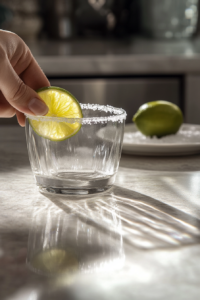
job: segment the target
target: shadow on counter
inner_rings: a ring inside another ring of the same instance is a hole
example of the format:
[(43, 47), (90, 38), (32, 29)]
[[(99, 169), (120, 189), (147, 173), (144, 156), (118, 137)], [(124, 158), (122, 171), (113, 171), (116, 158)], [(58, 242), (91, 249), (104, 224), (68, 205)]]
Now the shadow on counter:
[(126, 189), (115, 186), (109, 191), (104, 193), (91, 196), (61, 196), (45, 193), (39, 197), (35, 202), (31, 228), (29, 234), (27, 261), (29, 268), (36, 273), (48, 276), (59, 275), (70, 271), (70, 274), (92, 274), (114, 272), (117, 270), (122, 269), (129, 259), (129, 252), (134, 253), (137, 249), (146, 250), (151, 250), (177, 247), (197, 243), (200, 239), (200, 221), (194, 217), (159, 201), (145, 195)]
[[(7, 233), (7, 237), (2, 246), (2, 251), (6, 250), (4, 254), (0, 259), (0, 263), (7, 280), (1, 282), (0, 295), (8, 296), (12, 299), (66, 299), (69, 295), (69, 299), (95, 299), (91, 296), (98, 292), (102, 295), (102, 299), (110, 299), (111, 295), (116, 295), (115, 299), (130, 299), (129, 291), (134, 292), (133, 284), (141, 284), (144, 290), (144, 277), (149, 285), (157, 278), (157, 274), (163, 269), (163, 259), (169, 265), (169, 269), (173, 271), (177, 263), (177, 251), (189, 247), (180, 247), (199, 243), (200, 230), (200, 221), (192, 216), (152, 198), (130, 190), (115, 186), (110, 191), (92, 196), (71, 196), (67, 197), (48, 194), (39, 194), (33, 205), (32, 221), (30, 225), (27, 253), (27, 263), (32, 272), (27, 272), (24, 261), (26, 249), (25, 240), (27, 233), (17, 234), (17, 243), (15, 235)], [(5, 262), (9, 262), (9, 269), (4, 269)], [(16, 272), (21, 274), (16, 281)], [(186, 260), (182, 256), (182, 263)], [(105, 286), (109, 287), (109, 293)], [(127, 281), (125, 286), (123, 280)], [(12, 282), (12, 289), (9, 288)]]
[[(156, 257), (156, 250), (168, 251), (168, 257), (173, 256), (173, 250), (180, 247), (194, 244), (199, 242), (200, 232), (199, 233), (200, 224), (199, 220), (183, 212), (152, 198), (130, 190), (114, 186), (110, 191), (94, 196), (67, 197), (47, 194), (39, 197), (35, 202), (32, 223), (28, 242), (27, 263), (30, 269), (36, 273), (44, 275), (50, 278), (50, 284), (46, 290), (41, 293), (39, 299), (45, 299), (48, 293), (48, 299), (65, 299), (64, 296), (70, 295), (70, 299), (86, 299), (78, 291), (82, 285), (85, 294), (96, 293), (101, 286), (100, 282), (104, 285), (109, 280), (110, 289), (113, 294), (112, 282), (119, 279), (122, 274), (128, 274), (133, 266), (143, 268), (143, 261), (148, 254)], [(91, 285), (91, 275), (95, 284)], [(131, 299), (125, 295), (123, 299)], [(103, 295), (106, 291), (100, 290)], [(149, 273), (153, 272), (150, 267)], [(139, 260), (137, 255), (141, 256)], [(123, 289), (123, 284), (120, 289)]]

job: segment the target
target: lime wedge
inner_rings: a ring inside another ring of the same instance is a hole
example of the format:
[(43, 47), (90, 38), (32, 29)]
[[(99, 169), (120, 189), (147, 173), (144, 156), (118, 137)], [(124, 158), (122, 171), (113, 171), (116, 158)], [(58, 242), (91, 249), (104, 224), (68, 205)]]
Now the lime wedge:
[[(37, 92), (41, 99), (45, 102), (49, 109), (49, 111), (45, 117), (71, 118), (81, 118), (83, 117), (81, 108), (79, 103), (75, 97), (70, 93), (64, 89), (57, 87), (50, 86), (52, 87), (45, 87), (38, 90)], [(72, 123), (62, 122), (52, 121), (54, 120), (46, 121), (40, 121), (32, 119), (29, 119), (30, 124), (35, 132), (39, 135), (47, 139), (54, 141), (61, 141), (69, 138), (73, 136), (80, 130), (81, 126), (79, 122)]]

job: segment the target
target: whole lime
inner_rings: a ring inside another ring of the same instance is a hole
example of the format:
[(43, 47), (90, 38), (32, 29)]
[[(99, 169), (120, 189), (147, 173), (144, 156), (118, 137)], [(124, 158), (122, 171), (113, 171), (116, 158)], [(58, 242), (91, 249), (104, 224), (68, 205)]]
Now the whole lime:
[(183, 115), (179, 107), (171, 102), (165, 101), (153, 101), (142, 105), (135, 114), (132, 119), (135, 123), (137, 127), (144, 135), (149, 136), (155, 136), (160, 137), (168, 135), (177, 133), (180, 127), (183, 122)]

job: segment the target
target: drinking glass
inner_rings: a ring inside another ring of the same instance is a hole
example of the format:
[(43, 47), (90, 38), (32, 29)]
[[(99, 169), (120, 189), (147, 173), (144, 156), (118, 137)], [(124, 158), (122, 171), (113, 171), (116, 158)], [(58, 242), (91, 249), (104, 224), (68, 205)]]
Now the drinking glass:
[[(30, 163), (37, 184), (41, 191), (62, 194), (91, 194), (105, 191), (113, 185), (118, 168), (121, 154), (124, 128), (124, 124), (126, 117), (126, 113), (123, 109), (100, 105), (86, 104), (81, 104), (83, 118), (64, 118), (33, 116), (26, 116), (26, 133), (27, 145)], [(63, 141), (53, 141), (38, 135), (31, 126), (29, 119), (33, 119), (42, 122), (61, 122), (74, 123), (79, 122), (81, 125), (79, 132), (73, 136)]]

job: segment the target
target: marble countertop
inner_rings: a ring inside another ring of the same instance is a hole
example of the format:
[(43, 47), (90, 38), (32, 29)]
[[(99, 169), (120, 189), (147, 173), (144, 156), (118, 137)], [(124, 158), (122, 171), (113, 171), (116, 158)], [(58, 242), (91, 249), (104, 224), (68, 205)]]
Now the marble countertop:
[(140, 37), (136, 37), (125, 40), (86, 40), (60, 41), (47, 41), (27, 42), (33, 54), (44, 71), (49, 76), (87, 76), (126, 75), (171, 74), (200, 73), (200, 38), (189, 40), (175, 40), (170, 41), (162, 40), (153, 40)]
[[(42, 195), (37, 190), (30, 167), (27, 153), (24, 128), (6, 126), (0, 128), (0, 233), (0, 300), (85, 299), (152, 299), (199, 299), (200, 255), (200, 154), (191, 156), (158, 158), (123, 155), (114, 187), (109, 192), (79, 199)], [(39, 256), (34, 260), (34, 254)]]

